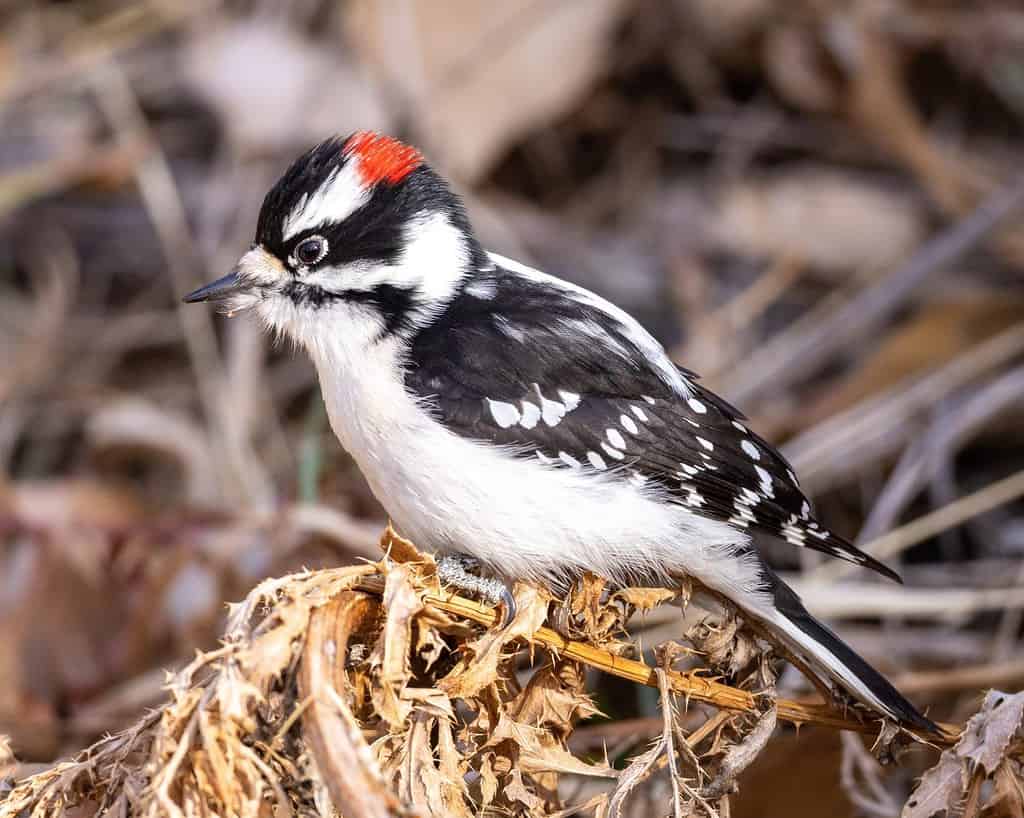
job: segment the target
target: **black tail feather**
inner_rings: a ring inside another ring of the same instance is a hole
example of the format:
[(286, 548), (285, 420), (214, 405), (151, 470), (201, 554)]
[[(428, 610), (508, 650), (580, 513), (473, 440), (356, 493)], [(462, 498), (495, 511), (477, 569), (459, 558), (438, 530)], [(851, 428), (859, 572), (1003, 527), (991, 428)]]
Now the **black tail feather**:
[[(812, 616), (807, 610), (795, 592), (773, 573), (768, 571), (774, 593), (775, 608), (814, 644), (820, 647), (833, 657), (877, 699), (883, 704), (890, 714), (905, 726), (928, 732), (940, 732), (936, 724), (926, 717), (897, 690), (894, 686), (836, 635), (832, 630)], [(812, 659), (814, 667), (826, 670), (832, 678), (857, 698), (863, 698), (851, 685), (829, 669), (828, 665), (807, 643), (793, 645), (800, 653)]]

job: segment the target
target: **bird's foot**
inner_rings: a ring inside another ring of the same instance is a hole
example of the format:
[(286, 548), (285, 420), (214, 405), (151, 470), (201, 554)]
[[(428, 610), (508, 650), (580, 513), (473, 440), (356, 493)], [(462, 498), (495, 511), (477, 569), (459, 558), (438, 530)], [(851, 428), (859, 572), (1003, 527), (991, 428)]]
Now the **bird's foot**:
[(483, 577), (476, 573), (480, 567), (479, 561), (466, 554), (454, 553), (441, 556), (437, 561), (437, 574), (442, 585), (454, 588), (469, 595), (476, 596), (484, 602), (496, 607), (500, 606), (504, 611), (499, 625), (504, 628), (514, 619), (516, 611), (516, 603), (508, 587), (497, 578)]

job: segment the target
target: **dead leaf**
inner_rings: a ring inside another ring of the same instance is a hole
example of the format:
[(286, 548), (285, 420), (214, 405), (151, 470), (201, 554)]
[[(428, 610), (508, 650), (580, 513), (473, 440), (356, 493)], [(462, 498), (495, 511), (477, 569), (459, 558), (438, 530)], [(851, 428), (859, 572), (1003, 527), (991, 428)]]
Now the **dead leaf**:
[(576, 722), (601, 713), (581, 687), (565, 685), (560, 677), (556, 667), (545, 667), (535, 673), (517, 698), (509, 706), (509, 712), (519, 722), (547, 729), (564, 739), (568, 737)]
[[(803, 166), (737, 184), (722, 193), (717, 204), (717, 217), (711, 220), (712, 238), (718, 247), (751, 258), (794, 258), (821, 271), (835, 273), (880, 269), (904, 258), (919, 245), (925, 233), (925, 216), (919, 205), (903, 192), (871, 183), (862, 177), (817, 166)], [(872, 236), (871, 241), (865, 242), (862, 236)]]
[(605, 71), (609, 53), (608, 40), (626, 5), (625, 0), (594, 0), (581, 4), (534, 4), (529, 0), (514, 0), (495, 6), (464, 0), (439, 4), (426, 0), (416, 0), (407, 7), (404, 27), (397, 29), (392, 12), (371, 0), (349, 4), (348, 36), (363, 58), (414, 106), (435, 160), (451, 174), (467, 182), (479, 179), (511, 144), (566, 110)]
[(454, 720), (455, 716), (451, 702), (447, 696), (435, 688), (411, 687), (403, 688), (401, 695), (404, 700), (415, 703), (417, 710), (439, 719)]
[(512, 740), (517, 752), (518, 768), (527, 773), (544, 772), (548, 771), (604, 778), (615, 778), (619, 773), (604, 763), (588, 764), (574, 757), (549, 731), (516, 722), (502, 712), (495, 729), (484, 747), (494, 747), (505, 740)]
[(663, 603), (678, 596), (678, 591), (662, 588), (633, 588), (629, 587), (616, 591), (612, 596), (612, 600), (622, 600), (639, 613), (646, 613)]
[(968, 720), (961, 738), (955, 746), (944, 751), (936, 765), (925, 772), (903, 810), (901, 818), (927, 818), (942, 810), (954, 810), (963, 798), (973, 769), (979, 768), (990, 774), (1003, 766), (1010, 741), (1019, 729), (1024, 713), (1024, 692), (1012, 695), (996, 691), (989, 691), (980, 710)]
[(463, 655), (456, 667), (437, 685), (451, 697), (467, 699), (475, 697), (487, 686), (494, 682), (504, 649), (510, 643), (519, 639), (529, 640), (544, 623), (547, 616), (548, 596), (541, 593), (539, 589), (519, 583), (515, 590), (517, 610), (515, 619), (505, 628), (495, 628), (488, 631), (479, 639), (463, 648)]
[(435, 766), (430, 740), (430, 735), (435, 719), (425, 712), (417, 712), (412, 715), (410, 728), (402, 744), (402, 762), (397, 787), (399, 796), (403, 803), (426, 810), (429, 815), (438, 816), (449, 815), (443, 794), (444, 780)]
[[(217, 110), (237, 151), (290, 151), (295, 144), (322, 138), (324, 134), (348, 132), (357, 128), (388, 129), (391, 123), (386, 104), (365, 71), (345, 58), (346, 50), (331, 45), (324, 39), (313, 41), (299, 35), (296, 29), (273, 16), (255, 16), (232, 21), (231, 25), (217, 25), (215, 15), (186, 39), (187, 51), (181, 56), (186, 79), (203, 100)], [(275, 55), (272, 63), (263, 58), (268, 52)]]
[(394, 729), (399, 729), (409, 714), (409, 703), (403, 702), (401, 694), (410, 677), (410, 650), (412, 642), (412, 618), (423, 609), (423, 603), (414, 585), (412, 571), (408, 565), (400, 564), (388, 571), (384, 594), (384, 608), (387, 612), (384, 629), (374, 651), (373, 665), (378, 666), (379, 686), (374, 689), (374, 704), (379, 715)]
[(418, 550), (412, 542), (400, 536), (394, 529), (389, 521), (380, 539), (380, 548), (387, 558), (396, 563), (433, 563), (433, 558)]
[(512, 780), (504, 788), (504, 794), (511, 802), (521, 804), (528, 810), (537, 815), (544, 815), (545, 801), (527, 788), (522, 779), (522, 772), (514, 768), (508, 777)]
[(983, 768), (988, 775), (992, 774), (1003, 761), (1008, 745), (1020, 727), (1024, 712), (1024, 691), (1012, 695), (993, 690), (986, 695), (981, 710), (969, 719), (959, 743), (955, 747), (960, 756)]
[(500, 789), (500, 782), (497, 774), (494, 769), (495, 753), (484, 753), (481, 758), (479, 770), (481, 778), (480, 783), (482, 798), (482, 806), (487, 806), (493, 803)]
[(1024, 818), (1024, 791), (1019, 774), (1012, 760), (1006, 759), (997, 769), (994, 778), (994, 790), (984, 805), (982, 811), (982, 818)]

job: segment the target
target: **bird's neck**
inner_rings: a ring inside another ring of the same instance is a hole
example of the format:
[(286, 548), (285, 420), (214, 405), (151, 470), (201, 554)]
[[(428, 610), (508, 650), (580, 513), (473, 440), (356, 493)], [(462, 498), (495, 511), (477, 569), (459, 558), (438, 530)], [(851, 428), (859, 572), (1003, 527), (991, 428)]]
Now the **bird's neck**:
[(381, 337), (371, 327), (357, 328), (350, 324), (340, 332), (319, 334), (315, 341), (304, 343), (317, 370), (325, 404), (332, 427), (342, 444), (357, 460), (364, 456), (373, 456), (380, 443), (408, 418), (413, 402), (405, 389), (402, 374), (404, 342), (396, 335)]

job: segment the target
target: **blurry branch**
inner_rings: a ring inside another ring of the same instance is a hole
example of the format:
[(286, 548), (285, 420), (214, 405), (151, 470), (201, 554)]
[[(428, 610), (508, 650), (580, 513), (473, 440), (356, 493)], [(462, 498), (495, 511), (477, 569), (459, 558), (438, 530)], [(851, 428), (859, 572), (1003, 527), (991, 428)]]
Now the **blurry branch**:
[[(12, 302), (13, 309), (0, 320), (0, 345), (6, 350), (0, 365), (0, 406), (12, 398), (25, 400), (39, 389), (52, 369), (52, 362), (58, 355), (61, 332), (66, 323), (79, 288), (79, 271), (77, 257), (63, 235), (55, 230), (41, 258), (32, 264), (31, 277), (36, 296), (30, 305), (5, 289), (3, 295)], [(18, 319), (26, 317), (22, 327)]]
[[(1016, 499), (1024, 495), (1024, 471), (1020, 471), (925, 515), (863, 546), (865, 551), (878, 559), (884, 560), (901, 552), (973, 517)], [(834, 560), (817, 568), (806, 578), (808, 582), (829, 582), (858, 570), (856, 565)], [(971, 591), (970, 594), (987, 594), (1000, 592)], [(900, 589), (899, 594), (906, 594), (909, 589)]]
[(881, 394), (862, 401), (801, 434), (783, 447), (783, 452), (800, 475), (803, 485), (818, 490), (829, 487), (840, 473), (846, 475), (901, 449), (914, 430), (910, 422), (914, 416), (931, 408), (945, 396), (1006, 364), (1024, 353), (1024, 327), (1012, 326), (999, 334), (972, 347), (942, 367), (921, 377), (913, 377)]
[(954, 400), (956, 411), (936, 413), (929, 430), (909, 447), (905, 451), (871, 510), (858, 538), (859, 542), (870, 541), (892, 527), (900, 514), (942, 464), (949, 461), (972, 438), (986, 429), (993, 419), (1014, 406), (1024, 404), (1024, 366), (1019, 366), (970, 391), (962, 400)]
[(749, 349), (730, 346), (726, 341), (735, 334), (744, 334), (743, 329), (754, 326), (764, 312), (776, 302), (807, 271), (807, 265), (797, 258), (789, 256), (781, 256), (747, 287), (701, 322), (687, 347), (675, 357), (682, 361), (700, 358), (693, 353), (709, 346), (728, 350), (725, 354), (713, 359), (715, 367), (701, 374), (711, 382), (731, 370)]
[(845, 37), (834, 37), (830, 42), (833, 54), (848, 70), (849, 83), (843, 109), (863, 133), (888, 153), (901, 160), (918, 178), (922, 185), (948, 214), (961, 213), (970, 201), (969, 190), (971, 183), (966, 158), (948, 155), (928, 134), (913, 101), (908, 96), (901, 50), (877, 22), (863, 14), (844, 31)]
[(104, 184), (120, 181), (123, 177), (131, 175), (135, 165), (144, 154), (143, 145), (126, 141), (123, 144), (84, 151), (78, 154), (36, 163), (26, 168), (0, 176), (0, 220), (33, 199), (57, 192), (72, 186), (94, 180)]
[(871, 582), (847, 582), (837, 585), (829, 583), (808, 581), (796, 576), (786, 577), (799, 592), (807, 604), (816, 614), (826, 618), (893, 616), (919, 617), (940, 620), (954, 620), (983, 611), (1017, 610), (1024, 607), (1024, 587), (976, 589), (968, 588), (941, 589), (933, 588), (916, 588)]
[[(149, 152), (136, 166), (136, 183), (161, 245), (174, 290), (179, 294), (187, 292), (196, 285), (195, 268), (202, 268), (189, 228), (184, 206), (168, 162), (149, 126), (127, 78), (115, 63), (108, 62), (95, 68), (90, 75), (91, 84), (98, 102), (119, 140), (149, 145)], [(211, 445), (222, 450), (216, 461), (222, 465), (225, 480), (221, 483), (234, 489), (234, 500), (246, 500), (265, 506), (272, 496), (269, 479), (248, 444), (247, 429), (232, 421), (223, 360), (219, 354), (210, 311), (190, 309), (178, 302), (178, 312), (205, 414), (213, 429)]]
[(825, 321), (818, 321), (806, 327), (802, 324), (770, 341), (731, 374), (724, 392), (736, 403), (748, 402), (768, 389), (779, 391), (815, 373), (839, 351), (865, 337), (900, 310), (930, 276), (971, 249), (1007, 218), (1024, 205), (1024, 177), (1020, 177), (1011, 184), (991, 195), (969, 216), (923, 245), (902, 267), (879, 279), (841, 307)]
[(956, 691), (983, 690), (993, 688), (1002, 688), (1014, 689), (1019, 688), (1024, 677), (1024, 658), (1009, 661), (949, 668), (937, 671), (914, 671), (903, 674), (894, 679), (894, 683), (901, 692), (908, 694), (932, 693), (942, 691)]
[(74, 28), (57, 46), (54, 60), (41, 65), (31, 65), (0, 86), (0, 107), (15, 99), (42, 91), (53, 85), (73, 85), (94, 68), (121, 51), (137, 45), (142, 41), (174, 26), (183, 24), (193, 17), (211, 8), (213, 0), (192, 0), (172, 2), (165, 0), (151, 0), (127, 5), (91, 23)]
[(274, 512), (282, 514), (285, 524), (293, 528), (296, 534), (317, 534), (324, 538), (327, 543), (336, 544), (344, 544), (343, 551), (340, 555), (343, 559), (351, 560), (354, 555), (372, 559), (379, 557), (379, 523), (360, 520), (329, 506), (312, 502), (293, 504), (282, 512)]

